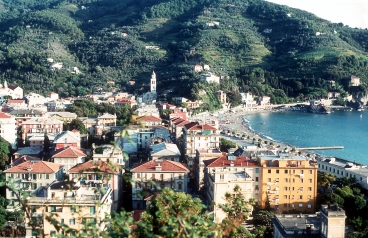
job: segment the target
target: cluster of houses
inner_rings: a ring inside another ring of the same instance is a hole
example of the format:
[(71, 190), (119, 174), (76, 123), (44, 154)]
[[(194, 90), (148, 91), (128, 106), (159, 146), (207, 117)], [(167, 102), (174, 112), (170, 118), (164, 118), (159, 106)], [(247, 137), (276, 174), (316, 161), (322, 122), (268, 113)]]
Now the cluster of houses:
[[(227, 216), (217, 205), (225, 203), (224, 197), (226, 192), (232, 193), (235, 186), (239, 185), (246, 199), (255, 199), (263, 209), (268, 204), (279, 213), (295, 210), (311, 214), (316, 211), (317, 180), (317, 170), (324, 170), (318, 162), (302, 156), (272, 148), (260, 150), (256, 144), (223, 152), (220, 151), (220, 133), (218, 121), (205, 122), (191, 121), (186, 110), (167, 103), (154, 103), (157, 97), (156, 90), (156, 79), (153, 71), (151, 79), (151, 91), (140, 97), (140, 105), (131, 119), (137, 122), (122, 128), (116, 127), (116, 115), (104, 114), (94, 118), (80, 118), (90, 135), (104, 136), (107, 132), (115, 131), (113, 144), (104, 144), (87, 149), (80, 146), (87, 136), (82, 134), (77, 130), (63, 131), (63, 123), (77, 118), (77, 114), (66, 112), (36, 110), (30, 106), (23, 108), (12, 108), (8, 113), (0, 112), (0, 134), (16, 148), (16, 139), (20, 132), (23, 140), (31, 142), (29, 147), (19, 148), (11, 160), (10, 166), (4, 171), (7, 182), (14, 183), (14, 188), (7, 188), (6, 197), (10, 202), (8, 206), (9, 210), (22, 209), (19, 199), (24, 191), (28, 192), (27, 203), (26, 232), (26, 237), (35, 237), (41, 229), (48, 238), (62, 234), (62, 230), (57, 230), (47, 217), (54, 215), (54, 219), (75, 229), (81, 230), (86, 221), (95, 223), (98, 230), (105, 230), (108, 225), (104, 219), (119, 208), (127, 188), (122, 179), (125, 169), (129, 167), (131, 175), (131, 191), (133, 214), (141, 213), (149, 204), (151, 197), (163, 188), (170, 188), (179, 192), (201, 194), (204, 203), (213, 211), (215, 222), (220, 222)], [(43, 157), (45, 132), (49, 138), (51, 155), (47, 162)], [(280, 237), (288, 231), (282, 222), (287, 221), (286, 217), (278, 217)], [(168, 122), (160, 118), (160, 110), (171, 109)], [(246, 93), (243, 99), (252, 105), (253, 97)], [(226, 101), (226, 94), (218, 91), (218, 96), (222, 101)], [(325, 207), (326, 219), (333, 212), (328, 209), (340, 209)], [(332, 224), (327, 224), (319, 231), (321, 235), (324, 229), (331, 229)], [(124, 95), (121, 99), (128, 99), (128, 95)]]

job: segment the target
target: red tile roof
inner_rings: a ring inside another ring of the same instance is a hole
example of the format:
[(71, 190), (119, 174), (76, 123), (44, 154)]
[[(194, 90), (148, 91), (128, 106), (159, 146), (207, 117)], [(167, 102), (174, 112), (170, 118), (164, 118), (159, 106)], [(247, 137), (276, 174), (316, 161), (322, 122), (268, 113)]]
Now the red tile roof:
[(136, 120), (138, 121), (151, 122), (162, 122), (162, 119), (154, 116), (149, 115), (145, 115), (145, 116), (138, 117)]
[(246, 157), (236, 157), (236, 160), (228, 160), (226, 155), (213, 160), (204, 161), (204, 162), (207, 166), (208, 167), (230, 167), (232, 162), (233, 162), (233, 167), (260, 167), (260, 165), (256, 162)]
[(76, 147), (69, 146), (69, 147), (62, 148), (55, 151), (55, 154), (51, 157), (56, 158), (72, 158), (85, 157), (86, 155), (84, 150)]
[(7, 118), (11, 118), (11, 115), (6, 113), (0, 112), (0, 118), (4, 119)]
[(211, 130), (215, 130), (217, 129), (211, 126), (206, 124), (202, 125), (197, 122), (192, 122), (190, 123), (185, 125), (186, 129), (190, 131), (194, 131)]
[[(30, 161), (26, 161), (26, 162), (20, 164), (6, 170), (3, 172), (10, 173), (22, 173), (26, 172), (33, 173), (54, 173), (60, 170), (63, 166), (63, 165), (56, 164), (51, 162), (41, 161), (34, 163)], [(33, 168), (30, 171), (29, 168)]]
[(100, 160), (95, 162), (93, 161), (89, 161), (75, 166), (69, 170), (69, 173), (74, 173), (93, 172), (99, 172), (114, 173), (119, 172), (119, 165), (114, 164), (106, 162)]
[[(135, 172), (144, 172), (148, 171), (153, 172), (151, 171), (164, 172), (169, 172), (173, 171), (178, 172), (189, 172), (189, 169), (183, 164), (179, 162), (170, 161), (168, 160), (164, 160), (161, 162), (156, 162), (155, 160), (151, 160), (151, 161), (146, 162), (135, 165), (133, 169), (130, 171)], [(155, 167), (159, 165), (162, 167), (161, 171), (157, 171)]]
[(25, 101), (24, 100), (20, 100), (19, 98), (19, 100), (15, 99), (16, 100), (8, 100), (7, 104), (8, 102), (8, 104), (13, 103), (11, 104), (18, 103), (25, 103)]
[(175, 123), (176, 126), (184, 126), (191, 123), (190, 121), (184, 120), (183, 121)]
[(11, 165), (14, 166), (18, 165), (26, 161), (33, 161), (33, 162), (37, 161), (41, 161), (41, 159), (40, 158), (28, 155), (24, 155), (22, 156), (17, 159), (15, 159), (11, 161)]

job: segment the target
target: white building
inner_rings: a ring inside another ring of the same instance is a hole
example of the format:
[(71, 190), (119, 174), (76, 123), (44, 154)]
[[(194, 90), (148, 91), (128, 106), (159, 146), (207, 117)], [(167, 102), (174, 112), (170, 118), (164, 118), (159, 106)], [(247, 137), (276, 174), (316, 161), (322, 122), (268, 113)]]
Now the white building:
[(26, 97), (28, 106), (43, 105), (48, 101), (50, 100), (41, 95), (34, 93), (30, 93), (25, 96)]
[(116, 164), (125, 166), (125, 163), (123, 151), (117, 146), (112, 145), (108, 144), (104, 144), (96, 148), (94, 148), (93, 159), (94, 161), (98, 161), (100, 160), (106, 162), (110, 162)]
[[(259, 188), (261, 184), (260, 166), (255, 162), (245, 157), (237, 157), (231, 154), (226, 155), (216, 159), (204, 161), (205, 165), (205, 197), (207, 205), (214, 211), (215, 222), (220, 222), (227, 216), (219, 206), (221, 204), (226, 204), (225, 197), (226, 193), (234, 194), (234, 190), (235, 186), (239, 186), (243, 195), (244, 195), (246, 202), (250, 199), (254, 199), (257, 201), (259, 198)], [(252, 207), (250, 204), (249, 208), (252, 212)]]
[(0, 112), (0, 136), (10, 143), (13, 149), (16, 149), (17, 147), (17, 130), (15, 117), (14, 117), (9, 114), (4, 113)]
[[(184, 164), (174, 161), (157, 159), (135, 165), (131, 171), (132, 175), (132, 179), (134, 182), (132, 186), (132, 194), (133, 210), (145, 209), (146, 204), (144, 196), (140, 196), (140, 193), (144, 190), (152, 192), (147, 195), (152, 195), (156, 190), (157, 192), (157, 187), (163, 188), (167, 187), (179, 192), (187, 192), (188, 174), (189, 170)], [(151, 181), (155, 182), (154, 185)]]
[(253, 108), (257, 106), (257, 102), (254, 99), (252, 93), (248, 92), (246, 93), (240, 93), (240, 94), (242, 98), (242, 103), (243, 103), (245, 108), (249, 109)]
[(145, 105), (147, 106), (142, 106), (136, 110), (138, 117), (145, 116), (152, 116), (157, 117), (159, 118), (160, 116), (158, 108), (154, 105)]
[(218, 130), (214, 127), (206, 124), (202, 125), (197, 122), (192, 122), (183, 126), (183, 132), (184, 150), (186, 155), (195, 157), (196, 153), (196, 150), (203, 150), (214, 149), (219, 148), (219, 144), (220, 142)]
[(201, 80), (210, 83), (214, 82), (220, 84), (220, 77), (215, 74), (208, 72), (210, 73), (202, 74), (201, 76)]
[(318, 168), (318, 172), (326, 172), (337, 176), (337, 178), (341, 178), (346, 177), (351, 178), (355, 178), (360, 185), (365, 189), (368, 189), (368, 169), (366, 165), (360, 164), (350, 161), (342, 159), (336, 158), (324, 158), (320, 160), (317, 160)]
[(78, 164), (84, 163), (85, 161), (85, 157), (87, 156), (85, 150), (83, 149), (78, 148), (69, 146), (69, 147), (62, 148), (55, 151), (55, 153), (52, 157), (53, 161), (58, 164), (60, 164), (64, 166), (64, 172), (68, 172), (71, 168)]
[(9, 98), (14, 99), (19, 99), (23, 98), (23, 89), (18, 86), (8, 86), (6, 79), (4, 82), (4, 85), (0, 85), (0, 104), (1, 104), (6, 100)]

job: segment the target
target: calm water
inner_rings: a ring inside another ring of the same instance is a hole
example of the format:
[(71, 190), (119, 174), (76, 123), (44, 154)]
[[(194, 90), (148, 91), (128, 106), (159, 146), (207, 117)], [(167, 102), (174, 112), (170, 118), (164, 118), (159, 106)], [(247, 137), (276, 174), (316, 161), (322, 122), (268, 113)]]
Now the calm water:
[[(298, 147), (333, 146), (344, 146), (343, 150), (332, 150), (316, 151), (317, 153), (329, 156), (333, 156), (358, 162), (368, 164), (368, 112), (364, 111), (361, 112), (355, 111), (350, 112), (337, 110), (330, 114), (316, 114), (300, 112), (266, 112), (255, 114), (245, 116), (254, 130), (270, 137), (277, 141), (286, 143)], [(359, 117), (362, 113), (362, 118)]]

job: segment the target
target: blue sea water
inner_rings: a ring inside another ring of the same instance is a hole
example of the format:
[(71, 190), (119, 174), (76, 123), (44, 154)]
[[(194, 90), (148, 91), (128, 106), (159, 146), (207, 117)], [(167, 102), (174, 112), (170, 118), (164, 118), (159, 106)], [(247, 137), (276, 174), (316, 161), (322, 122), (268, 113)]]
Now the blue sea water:
[(344, 146), (344, 149), (338, 150), (319, 150), (314, 152), (328, 156), (332, 156), (358, 162), (364, 164), (368, 164), (368, 112), (334, 110), (332, 114), (315, 114), (303, 112), (294, 112), (290, 111), (278, 112), (263, 112), (255, 114), (246, 115), (245, 117), (254, 131), (258, 132), (270, 137), (276, 141), (285, 143), (297, 147), (335, 146)]

